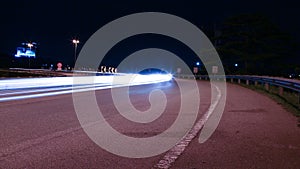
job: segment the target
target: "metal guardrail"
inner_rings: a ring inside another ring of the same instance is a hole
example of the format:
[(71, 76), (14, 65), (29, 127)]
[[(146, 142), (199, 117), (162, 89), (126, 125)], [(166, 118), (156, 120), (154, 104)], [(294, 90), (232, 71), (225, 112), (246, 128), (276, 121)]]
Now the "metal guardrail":
[(275, 86), (280, 87), (291, 90), (295, 92), (300, 92), (300, 82), (297, 82), (289, 80), (285, 80), (276, 78), (268, 77), (250, 76), (243, 76), (229, 75), (225, 77), (227, 78), (225, 79), (239, 79), (244, 80), (249, 83), (250, 81), (256, 83), (254, 82), (259, 82), (266, 85), (271, 85)]
[[(257, 85), (262, 84), (260, 85), (264, 85), (265, 89), (269, 91), (270, 86), (277, 86), (279, 89), (279, 95), (282, 95), (284, 90), (288, 90), (293, 92), (298, 93), (298, 104), (300, 104), (300, 81), (294, 81), (287, 79), (278, 78), (270, 77), (255, 76), (239, 75), (231, 75), (221, 76), (215, 75), (210, 77), (219, 80), (225, 80), (226, 78), (226, 81), (233, 82), (237, 81), (237, 83), (244, 83), (248, 85), (252, 84)], [(174, 75), (174, 77), (180, 78), (197, 79), (201, 79), (208, 80), (210, 76), (206, 75)]]

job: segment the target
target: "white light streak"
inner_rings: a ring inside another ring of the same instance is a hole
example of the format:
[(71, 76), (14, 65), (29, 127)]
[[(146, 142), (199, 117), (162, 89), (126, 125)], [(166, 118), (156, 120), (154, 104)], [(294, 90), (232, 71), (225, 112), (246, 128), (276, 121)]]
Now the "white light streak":
[[(20, 79), (0, 80), (0, 91), (3, 93), (0, 93), (0, 102), (16, 100), (35, 98), (65, 94), (69, 94), (75, 92), (81, 92), (93, 90), (110, 89), (108, 88), (120, 87), (131, 86), (156, 83), (169, 81), (172, 79), (172, 75), (168, 74), (153, 74), (149, 75), (129, 74), (121, 74), (123, 75), (111, 76), (95, 76), (75, 77), (82, 79), (80, 84), (73, 84), (73, 77), (64, 77), (42, 78), (32, 78)], [(90, 84), (85, 82), (84, 78), (94, 78), (94, 83)], [(118, 83), (113, 82), (115, 78), (118, 78)]]

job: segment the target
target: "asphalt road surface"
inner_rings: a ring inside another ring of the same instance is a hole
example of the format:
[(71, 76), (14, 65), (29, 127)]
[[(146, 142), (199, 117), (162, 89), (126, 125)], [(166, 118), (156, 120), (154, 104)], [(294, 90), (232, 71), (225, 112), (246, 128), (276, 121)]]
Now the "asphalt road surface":
[[(97, 168), (101, 169), (114, 168), (130, 169), (135, 168), (152, 168), (163, 158), (165, 154), (158, 155), (150, 158), (127, 158), (118, 156), (106, 151), (93, 142), (82, 129), (75, 113), (71, 94), (4, 102), (0, 102), (0, 168), (6, 169), (11, 168)], [(217, 129), (210, 139), (202, 144), (198, 144), (198, 139), (194, 138), (185, 150), (171, 166), (171, 168), (186, 169), (215, 168), (300, 168), (300, 129), (297, 125), (295, 117), (269, 98), (237, 85), (228, 84), (227, 89), (228, 96), (224, 114)], [(148, 124), (140, 124), (131, 122), (120, 115), (114, 106), (111, 95), (110, 89), (96, 91), (97, 100), (104, 116), (111, 126), (119, 132), (132, 137), (149, 137), (160, 133), (167, 129), (176, 119), (180, 106), (180, 93), (176, 84), (171, 81), (157, 84), (152, 84), (130, 87), (130, 96), (132, 103), (138, 110), (145, 111), (151, 106), (148, 100), (149, 92), (154, 89), (160, 89), (164, 91), (168, 100), (166, 110), (160, 118)], [(210, 105), (210, 84), (206, 81), (198, 81), (201, 99), (199, 113), (199, 120)]]

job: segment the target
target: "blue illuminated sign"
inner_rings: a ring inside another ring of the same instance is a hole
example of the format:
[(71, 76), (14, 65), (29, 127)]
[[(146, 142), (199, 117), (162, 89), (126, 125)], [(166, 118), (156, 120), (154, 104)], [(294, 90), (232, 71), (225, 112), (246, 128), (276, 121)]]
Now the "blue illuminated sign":
[(30, 49), (31, 48), (18, 47), (17, 50), (17, 54), (16, 52), (15, 57), (34, 57), (34, 58), (36, 57), (35, 53), (36, 52)]
[(35, 58), (36, 56), (36, 43), (32, 42), (34, 43), (22, 43), (22, 46), (21, 47), (17, 47), (17, 54), (16, 52), (15, 57), (27, 57), (32, 58), (30, 57)]

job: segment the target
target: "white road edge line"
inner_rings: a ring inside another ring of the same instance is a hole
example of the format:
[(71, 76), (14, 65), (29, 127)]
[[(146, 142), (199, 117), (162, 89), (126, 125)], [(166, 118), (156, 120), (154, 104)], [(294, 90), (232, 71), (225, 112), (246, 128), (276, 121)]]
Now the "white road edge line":
[(215, 101), (210, 105), (209, 109), (205, 113), (202, 118), (198, 120), (198, 121), (188, 133), (188, 134), (183, 137), (175, 146), (168, 151), (166, 153), (162, 159), (156, 164), (151, 168), (154, 169), (167, 169), (171, 167), (171, 166), (178, 158), (184, 151), (189, 144), (195, 137), (203, 127), (206, 122), (211, 115), (218, 104), (220, 100), (222, 95), (220, 90), (217, 86), (213, 85), (217, 90), (218, 93)]

